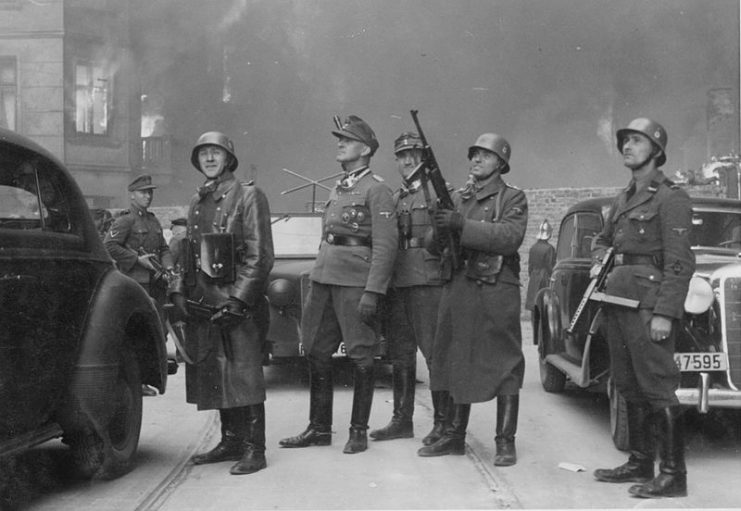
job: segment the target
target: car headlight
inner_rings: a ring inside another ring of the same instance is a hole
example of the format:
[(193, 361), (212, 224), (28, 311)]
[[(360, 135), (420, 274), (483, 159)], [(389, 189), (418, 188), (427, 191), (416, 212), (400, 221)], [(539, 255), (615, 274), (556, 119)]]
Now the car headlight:
[(297, 296), (296, 288), (292, 282), (283, 278), (279, 278), (272, 281), (269, 285), (267, 291), (267, 296), (270, 304), (280, 309), (287, 307), (293, 304)]
[(686, 312), (693, 314), (701, 314), (708, 310), (711, 306), (714, 300), (714, 295), (713, 290), (709, 282), (701, 277), (693, 276), (689, 284), (689, 289), (685, 301), (684, 307)]

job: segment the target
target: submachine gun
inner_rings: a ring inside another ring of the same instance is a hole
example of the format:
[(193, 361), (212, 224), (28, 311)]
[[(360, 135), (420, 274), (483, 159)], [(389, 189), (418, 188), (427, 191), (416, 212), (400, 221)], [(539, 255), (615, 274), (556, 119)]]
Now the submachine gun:
[[(410, 182), (419, 177), (421, 181), (423, 191), (430, 215), (433, 215), (436, 209), (442, 209), (455, 210), (455, 206), (432, 149), (427, 140), (418, 118), (418, 110), (411, 110), (410, 113), (423, 146), (423, 153), (421, 162), (414, 170), (406, 180)], [(443, 241), (445, 247), (449, 249), (452, 265), (454, 269), (460, 268), (461, 262), (461, 253), (459, 235), (450, 231)], [(437, 198), (433, 200), (429, 195), (428, 183), (432, 185)], [(435, 222), (431, 221), (435, 239), (440, 240)]]
[(163, 267), (162, 263), (157, 255), (153, 253), (148, 253), (142, 246), (137, 251), (139, 256), (150, 256), (149, 261), (155, 271), (150, 270), (151, 276), (150, 285), (161, 285), (168, 286), (173, 281), (176, 276), (174, 272)]

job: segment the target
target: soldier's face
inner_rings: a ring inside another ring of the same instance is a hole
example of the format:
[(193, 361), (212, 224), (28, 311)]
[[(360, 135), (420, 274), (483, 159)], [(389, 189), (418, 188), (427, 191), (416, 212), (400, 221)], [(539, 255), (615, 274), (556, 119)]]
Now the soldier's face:
[(647, 136), (634, 132), (626, 135), (623, 140), (622, 146), (622, 150), (624, 165), (632, 170), (643, 167), (651, 158), (655, 151), (654, 145)]
[(139, 190), (132, 192), (131, 199), (132, 197), (132, 201), (140, 207), (145, 209), (149, 207), (152, 201), (153, 197), (153, 192), (152, 188), (147, 190)]
[(487, 179), (497, 172), (500, 172), (504, 162), (493, 152), (482, 148), (476, 148), (473, 152), (470, 159), (470, 173), (477, 181), (481, 181)]
[(224, 171), (228, 162), (228, 155), (226, 151), (220, 147), (207, 145), (199, 149), (198, 154), (198, 158), (200, 167), (205, 176), (210, 179), (215, 179)]
[(396, 154), (395, 158), (398, 166), (398, 170), (402, 177), (406, 179), (417, 166), (421, 162), (422, 154), (421, 150), (417, 149), (406, 149)]
[(360, 141), (343, 137), (338, 137), (336, 161), (343, 163), (352, 163), (358, 161), (363, 156), (367, 155), (370, 150), (367, 145)]

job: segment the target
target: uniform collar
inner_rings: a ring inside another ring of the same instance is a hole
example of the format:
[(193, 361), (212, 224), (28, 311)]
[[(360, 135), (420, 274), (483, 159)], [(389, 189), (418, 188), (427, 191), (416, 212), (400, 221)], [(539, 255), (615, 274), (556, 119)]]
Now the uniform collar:
[(235, 175), (231, 172), (224, 172), (218, 177), (212, 180), (208, 180), (198, 189), (198, 193), (201, 199), (210, 193), (213, 194), (215, 200), (220, 200), (233, 186), (236, 181)]
[(401, 195), (403, 196), (416, 193), (421, 189), (422, 184), (420, 178), (410, 183), (403, 182), (400, 188)]
[(363, 177), (370, 173), (370, 170), (368, 166), (363, 166), (346, 174), (342, 179), (337, 182), (337, 185), (340, 187), (349, 189), (356, 185)]
[(482, 200), (501, 191), (506, 185), (502, 179), (500, 174), (496, 174), (482, 182), (473, 181), (472, 185), (473, 193), (477, 200)]
[(147, 216), (149, 213), (148, 211), (137, 204), (136, 204), (132, 202), (129, 209), (130, 213), (141, 217)]
[(658, 190), (658, 188), (666, 179), (662, 171), (655, 169), (647, 178), (648, 184), (641, 189), (636, 191), (629, 199), (628, 194), (630, 189), (635, 187), (637, 182), (632, 178), (628, 185), (621, 194), (616, 214), (616, 217), (625, 211), (634, 208), (650, 199)]

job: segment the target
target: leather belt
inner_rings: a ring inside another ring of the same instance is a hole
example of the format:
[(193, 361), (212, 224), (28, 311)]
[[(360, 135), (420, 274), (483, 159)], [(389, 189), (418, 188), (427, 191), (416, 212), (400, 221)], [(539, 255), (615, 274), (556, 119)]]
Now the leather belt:
[(647, 265), (659, 267), (661, 266), (658, 256), (635, 254), (628, 254), (620, 253), (615, 255), (614, 260), (614, 266), (629, 265)]
[(328, 233), (325, 237), (325, 241), (330, 244), (340, 246), (364, 246), (371, 247), (371, 239), (366, 237), (351, 236), (343, 235), (337, 235), (332, 233)]
[(420, 248), (425, 248), (425, 237), (412, 237), (414, 238), (402, 239), (400, 241), (400, 249), (405, 250), (405, 249)]

